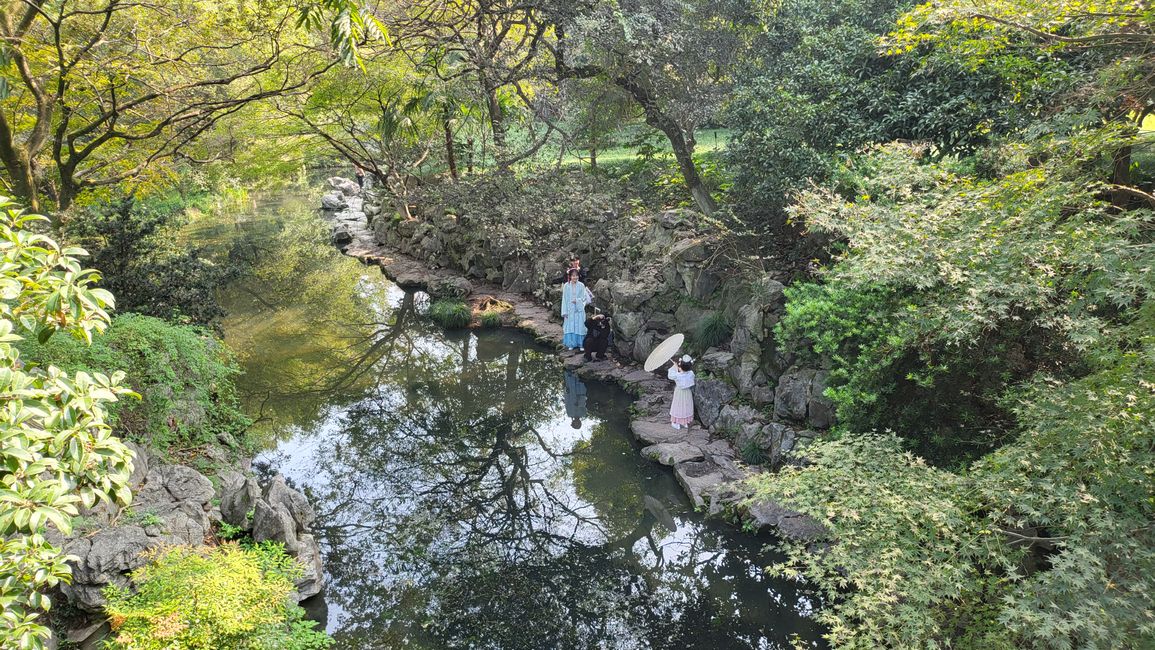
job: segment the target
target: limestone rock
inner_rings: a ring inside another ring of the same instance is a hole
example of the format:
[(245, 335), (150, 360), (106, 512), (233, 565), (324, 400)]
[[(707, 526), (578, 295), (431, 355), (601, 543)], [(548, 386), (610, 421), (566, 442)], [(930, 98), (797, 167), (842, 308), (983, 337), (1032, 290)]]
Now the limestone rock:
[(159, 539), (149, 537), (141, 527), (129, 525), (103, 529), (89, 537), (81, 537), (71, 540), (65, 547), (66, 552), (79, 558), (73, 567), (73, 584), (62, 584), (61, 588), (71, 603), (86, 611), (93, 612), (100, 611), (105, 602), (102, 590), (109, 585), (127, 586), (128, 574), (145, 563), (143, 552), (161, 544)]
[(760, 375), (760, 369), (756, 361), (744, 360), (729, 366), (727, 373), (733, 384), (741, 395), (749, 395), (755, 386), (759, 383), (759, 379), (764, 380), (764, 375)]
[(647, 359), (649, 355), (660, 341), (655, 333), (650, 331), (642, 331), (636, 336), (634, 341), (633, 358), (639, 362), (643, 362)]
[(636, 337), (641, 330), (644, 318), (642, 314), (637, 312), (624, 312), (613, 315), (613, 323), (620, 339), (631, 341)]
[(321, 196), (321, 208), (328, 211), (337, 211), (342, 210), (348, 207), (348, 203), (344, 197), (340, 192), (327, 192)]
[(454, 276), (449, 276), (436, 279), (428, 286), (428, 292), (433, 299), (463, 299), (470, 295), (473, 291), (473, 286), (471, 282), (464, 277)]
[(346, 225), (339, 225), (333, 229), (331, 236), (332, 243), (338, 248), (343, 250), (346, 247), (352, 242), (354, 238), (352, 233)]
[(732, 400), (737, 394), (733, 387), (722, 381), (715, 379), (702, 379), (697, 381), (694, 390), (695, 411), (702, 424), (708, 427), (713, 426), (721, 411), (722, 406)]
[(737, 434), (747, 425), (757, 423), (757, 428), (761, 430), (762, 422), (762, 414), (749, 406), (727, 404), (720, 409), (719, 414), (711, 429), (718, 432), (731, 432)]
[(259, 500), (254, 508), (254, 512), (252, 536), (255, 542), (271, 541), (280, 542), (285, 545), (286, 552), (295, 557), (300, 551), (300, 543), (296, 534), (296, 523), (290, 513), (281, 505), (272, 506), (264, 500)]
[(304, 533), (313, 524), (316, 519), (315, 511), (302, 493), (287, 486), (283, 477), (279, 473), (270, 481), (263, 494), (264, 499), (272, 506), (281, 507), (290, 514), (295, 524), (295, 531)]
[(698, 361), (697, 366), (704, 372), (717, 375), (723, 375), (735, 361), (735, 357), (733, 353), (712, 349), (701, 356)]
[(671, 248), (670, 253), (671, 258), (684, 262), (698, 262), (705, 261), (709, 256), (709, 251), (704, 241), (700, 239), (686, 239), (675, 242)]
[(252, 521), (249, 517), (249, 513), (253, 511), (261, 494), (260, 489), (255, 478), (235, 472), (229, 476), (223, 477), (220, 502), (220, 508), (223, 521), (247, 531), (252, 529)]
[(705, 507), (712, 492), (725, 482), (726, 478), (721, 469), (712, 461), (682, 462), (674, 467), (675, 476), (678, 482), (687, 493), (695, 507)]
[(768, 528), (774, 533), (786, 539), (801, 542), (811, 542), (819, 540), (828, 535), (828, 531), (817, 521), (807, 515), (786, 508), (774, 501), (762, 501), (749, 506), (746, 517), (759, 529)]
[(827, 371), (817, 371), (811, 384), (810, 398), (807, 409), (808, 421), (810, 426), (820, 429), (826, 429), (833, 425), (836, 421), (834, 406), (830, 399), (824, 395), (828, 375)]
[(760, 354), (760, 344), (765, 335), (763, 314), (759, 306), (752, 304), (746, 304), (739, 308), (733, 334), (729, 348), (738, 356), (744, 356), (751, 352), (756, 360)]
[(150, 478), (155, 473), (161, 477), (164, 487), (176, 501), (190, 501), (201, 504), (208, 504), (215, 495), (215, 490), (210, 480), (200, 473), (193, 469), (182, 465), (166, 465), (150, 473)]
[(330, 186), (335, 190), (348, 197), (358, 196), (361, 192), (361, 188), (357, 183), (351, 180), (340, 177), (330, 177), (327, 181)]
[(635, 311), (656, 294), (656, 288), (631, 281), (618, 281), (612, 283), (610, 288), (613, 302), (616, 307), (628, 311)]
[(320, 549), (313, 535), (304, 533), (300, 538), (300, 549), (297, 560), (303, 566), (304, 572), (295, 582), (298, 600), (303, 600), (320, 593), (324, 586), (324, 571)]
[(668, 334), (677, 328), (677, 320), (672, 314), (658, 312), (651, 315), (646, 322), (644, 327), (648, 330), (654, 330), (664, 334)]
[(631, 429), (637, 439), (650, 445), (669, 443), (675, 444), (689, 442), (697, 444), (705, 444), (709, 441), (707, 435), (702, 429), (673, 429), (668, 422), (659, 422), (640, 420), (633, 420), (631, 424)]
[(764, 384), (760, 385), (755, 385), (750, 391), (750, 398), (754, 405), (759, 407), (773, 405), (775, 401), (775, 391), (773, 387)]
[(683, 442), (681, 443), (662, 443), (649, 446), (642, 449), (641, 454), (646, 458), (668, 466), (691, 461), (700, 461), (705, 458), (702, 449), (697, 446)]
[(152, 458), (147, 449), (137, 443), (130, 440), (125, 440), (124, 443), (133, 453), (133, 471), (128, 482), (134, 489), (139, 487), (145, 480), (149, 471)]
[(778, 417), (799, 422), (805, 421), (811, 396), (811, 388), (815, 373), (814, 369), (792, 367), (780, 378), (778, 386), (775, 392), (775, 412)]

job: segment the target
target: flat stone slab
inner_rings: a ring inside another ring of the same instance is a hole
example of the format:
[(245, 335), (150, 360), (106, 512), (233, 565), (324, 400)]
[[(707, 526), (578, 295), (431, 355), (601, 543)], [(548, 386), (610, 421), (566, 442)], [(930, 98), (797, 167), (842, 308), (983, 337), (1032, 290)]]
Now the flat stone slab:
[(673, 429), (668, 422), (658, 422), (643, 420), (633, 420), (631, 424), (631, 429), (637, 439), (650, 445), (669, 443), (699, 442), (703, 444), (708, 443), (708, 435), (703, 429)]
[(578, 369), (578, 375), (584, 378), (604, 380), (613, 380), (620, 379), (623, 373), (622, 369), (617, 362), (610, 359), (599, 361), (586, 362)]
[(643, 370), (634, 370), (624, 376), (622, 380), (628, 384), (640, 383), (655, 379), (654, 374)]
[(690, 443), (664, 443), (652, 445), (642, 449), (641, 454), (646, 458), (668, 466), (673, 466), (680, 463), (703, 460), (705, 456), (701, 448)]
[(691, 461), (678, 464), (674, 466), (675, 476), (678, 482), (688, 494), (695, 508), (700, 508), (709, 505), (711, 496), (719, 487), (728, 482), (728, 480), (718, 466), (709, 461)]

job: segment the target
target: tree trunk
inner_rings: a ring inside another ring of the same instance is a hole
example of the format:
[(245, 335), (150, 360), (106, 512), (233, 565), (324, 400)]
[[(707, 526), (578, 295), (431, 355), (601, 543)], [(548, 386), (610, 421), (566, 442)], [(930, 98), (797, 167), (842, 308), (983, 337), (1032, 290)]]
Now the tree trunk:
[[(1131, 174), (1130, 170), (1132, 158), (1132, 146), (1126, 146), (1116, 151), (1113, 159), (1112, 180), (1113, 185), (1126, 187), (1131, 185)], [(1117, 189), (1111, 191), (1111, 201), (1114, 206), (1121, 209), (1127, 209), (1133, 201), (1133, 196), (1124, 190)]]
[(595, 144), (591, 144), (589, 149), (590, 157), (591, 173), (597, 173), (597, 148)]
[(455, 153), (454, 140), (452, 129), (451, 121), (447, 114), (443, 118), (443, 125), (447, 162), (450, 175), (452, 179), (456, 180), (459, 178)]
[(648, 89), (633, 77), (623, 76), (614, 79), (615, 84), (628, 92), (643, 109), (646, 123), (661, 131), (669, 140), (682, 175), (695, 204), (706, 216), (714, 216), (717, 206), (709, 192), (704, 185), (693, 161), (694, 142), (692, 136), (688, 138), (685, 133), (675, 120), (663, 111)]
[(38, 193), (32, 166), (30, 161), (23, 150), (16, 144), (15, 137), (6, 118), (0, 113), (0, 159), (12, 183), (12, 191), (17, 199), (21, 200), (28, 209), (33, 212), (38, 212), (40, 208)]
[(497, 93), (497, 88), (491, 84), (487, 75), (483, 71), (479, 73), (479, 80), (483, 93), (486, 98), (486, 106), (492, 134), (495, 152), (495, 160), (500, 159), (506, 146), (506, 130), (500, 102)]
[(472, 174), (474, 170), (474, 150), (475, 142), (473, 138), (469, 138), (467, 141), (467, 173)]

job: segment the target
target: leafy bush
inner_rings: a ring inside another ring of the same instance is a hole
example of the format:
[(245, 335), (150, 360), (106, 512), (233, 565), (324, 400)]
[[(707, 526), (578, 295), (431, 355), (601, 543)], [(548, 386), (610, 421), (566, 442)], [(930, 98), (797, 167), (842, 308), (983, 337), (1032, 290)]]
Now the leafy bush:
[(458, 300), (438, 300), (431, 304), (428, 311), (428, 316), (442, 327), (449, 329), (455, 329), (468, 327), (472, 321), (472, 312), (470, 308), (465, 302)]
[(479, 317), (479, 324), (485, 328), (496, 328), (501, 326), (503, 322), (503, 312), (501, 311), (491, 309), (480, 312)]
[(174, 547), (162, 551), (132, 576), (136, 586), (135, 593), (115, 585), (106, 589), (106, 609), (112, 629), (112, 636), (106, 647), (112, 650), (214, 650), (225, 648), (240, 650), (320, 650), (331, 646), (332, 640), (315, 627), (315, 622), (303, 620), (303, 610), (290, 598), (301, 569), (279, 544), (266, 543), (247, 547), (227, 543), (215, 548)]
[(95, 337), (90, 347), (67, 339), (55, 338), (43, 344), (28, 341), (21, 344), (28, 360), (41, 366), (55, 365), (70, 370), (106, 369), (125, 372), (127, 382), (143, 399), (120, 402), (114, 411), (113, 426), (123, 436), (164, 452), (184, 452), (208, 445), (218, 444), (218, 436), (227, 435), (241, 442), (250, 421), (239, 409), (234, 380), (239, 370), (226, 347), (206, 330), (193, 326), (172, 324), (147, 316), (124, 314), (115, 318), (106, 332)]
[(187, 320), (199, 324), (208, 324), (224, 314), (217, 300), (217, 291), (231, 271), (202, 258), (198, 251), (189, 249), (178, 237), (178, 230), (184, 219), (186, 199), (176, 194), (143, 203), (130, 199), (89, 209), (66, 222), (64, 238), (84, 247), (91, 253), (91, 265), (102, 274), (102, 285), (117, 296), (119, 309), (162, 318)]
[(733, 334), (733, 326), (723, 312), (712, 312), (704, 317), (692, 334), (692, 344), (698, 353), (727, 342)]
[(44, 593), (72, 575), (66, 557), (45, 535), (49, 524), (65, 536), (72, 532), (72, 519), (101, 501), (127, 504), (132, 497), (128, 483), (132, 470), (131, 452), (111, 434), (105, 409), (128, 390), (120, 384), (123, 375), (111, 371), (67, 373), (57, 368), (34, 369), (24, 363), (16, 346), (25, 335), (44, 342), (59, 331), (87, 341), (108, 325), (113, 298), (107, 291), (90, 287), (98, 276), (79, 265), (80, 248), (61, 248), (51, 238), (28, 231), (31, 223), (45, 218), (21, 213), (8, 199), (0, 198), (0, 366), (0, 390), (4, 395), (4, 408), (0, 410), (0, 606), (0, 648), (41, 648), (50, 631), (40, 623), (40, 614), (49, 610), (52, 602)]

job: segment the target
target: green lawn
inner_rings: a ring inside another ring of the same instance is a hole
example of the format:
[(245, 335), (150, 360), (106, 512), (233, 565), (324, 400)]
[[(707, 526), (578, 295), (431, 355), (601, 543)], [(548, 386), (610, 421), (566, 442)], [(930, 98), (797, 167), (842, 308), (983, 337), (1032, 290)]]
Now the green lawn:
[[(696, 141), (695, 154), (700, 155), (725, 149), (732, 132), (728, 129), (706, 129), (696, 132)], [(597, 156), (598, 164), (612, 165), (633, 160), (637, 157), (637, 148), (619, 145), (602, 151), (598, 151)], [(588, 151), (570, 151), (562, 158), (562, 164), (567, 166), (588, 165)], [(663, 138), (656, 143), (656, 147), (660, 152), (671, 153), (671, 149), (667, 140)], [(626, 141), (630, 139), (628, 132), (622, 131), (615, 140)], [(551, 155), (544, 153), (543, 157), (556, 160), (556, 151)]]

